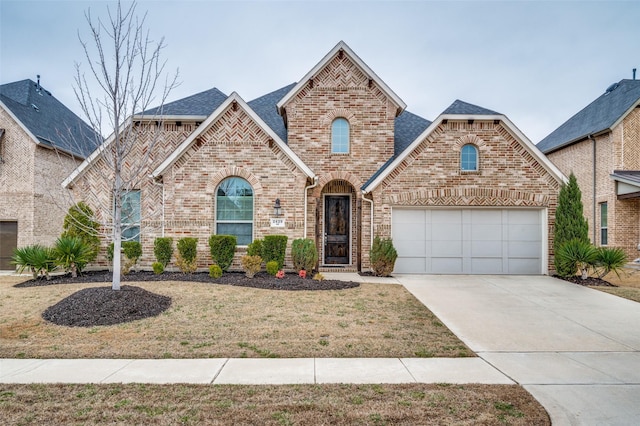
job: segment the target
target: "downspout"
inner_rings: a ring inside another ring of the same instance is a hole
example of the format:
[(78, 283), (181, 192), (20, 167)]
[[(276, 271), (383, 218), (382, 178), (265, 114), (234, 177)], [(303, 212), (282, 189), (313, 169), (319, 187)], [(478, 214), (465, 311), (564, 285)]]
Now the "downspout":
[(149, 176), (151, 179), (152, 184), (159, 186), (162, 188), (162, 208), (161, 210), (162, 214), (161, 237), (165, 237), (165, 188), (163, 182), (157, 182), (150, 174)]
[(366, 201), (370, 204), (370, 223), (370, 244), (369, 249), (373, 246), (374, 234), (374, 203), (372, 199), (371, 200), (365, 197), (366, 194), (365, 194), (363, 190), (362, 195), (362, 199)]
[(314, 188), (318, 185), (319, 181), (318, 177), (314, 176), (312, 184), (305, 187), (304, 194), (304, 225), (303, 238), (307, 239), (307, 217), (308, 209), (307, 202), (308, 194), (308, 190)]
[(593, 168), (592, 173), (592, 181), (593, 185), (592, 190), (592, 198), (593, 196), (592, 205), (593, 220), (592, 227), (592, 241), (595, 246), (597, 244), (596, 235), (596, 215), (597, 211), (596, 204), (596, 141), (592, 134), (587, 137), (592, 141), (593, 147), (593, 155), (592, 164)]

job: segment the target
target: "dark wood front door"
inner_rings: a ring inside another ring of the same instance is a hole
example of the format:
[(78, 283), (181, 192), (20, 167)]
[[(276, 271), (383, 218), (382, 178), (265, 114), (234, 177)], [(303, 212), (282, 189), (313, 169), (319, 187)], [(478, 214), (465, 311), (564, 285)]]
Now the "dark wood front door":
[(350, 196), (325, 196), (325, 229), (324, 264), (349, 264), (350, 252), (349, 254), (350, 242)]

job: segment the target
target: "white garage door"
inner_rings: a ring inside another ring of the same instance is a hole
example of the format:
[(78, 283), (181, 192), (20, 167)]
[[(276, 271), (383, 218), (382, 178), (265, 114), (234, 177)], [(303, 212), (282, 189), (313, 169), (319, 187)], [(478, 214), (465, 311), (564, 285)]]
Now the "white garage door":
[(543, 238), (543, 211), (528, 209), (408, 209), (394, 208), (392, 214), (392, 231), (393, 241), (398, 253), (394, 272), (401, 273), (463, 274), (542, 274)]

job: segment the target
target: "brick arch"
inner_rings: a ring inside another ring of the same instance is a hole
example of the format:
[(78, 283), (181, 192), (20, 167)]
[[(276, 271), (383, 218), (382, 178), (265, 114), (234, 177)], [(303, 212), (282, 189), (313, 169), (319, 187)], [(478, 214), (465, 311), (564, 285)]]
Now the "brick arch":
[(263, 193), (263, 188), (258, 178), (246, 169), (240, 167), (232, 166), (230, 167), (225, 167), (216, 172), (207, 183), (207, 193), (214, 194), (215, 196), (215, 190), (224, 179), (235, 176), (243, 178), (253, 187), (254, 197), (260, 197)]
[(320, 122), (324, 125), (329, 125), (337, 118), (341, 117), (347, 119), (350, 125), (359, 124), (356, 116), (350, 109), (342, 108), (334, 108), (328, 112), (320, 118)]
[(359, 193), (357, 190), (362, 184), (358, 178), (349, 172), (340, 171), (337, 171), (324, 175), (319, 178), (318, 184), (313, 191), (312, 196), (316, 197), (320, 197), (325, 186), (331, 182), (335, 180), (342, 180), (348, 182), (354, 189), (354, 193), (359, 197)]
[(453, 149), (459, 153), (464, 145), (471, 144), (477, 147), (479, 151), (483, 151), (486, 146), (486, 142), (476, 135), (471, 134), (467, 134), (458, 139), (453, 145)]

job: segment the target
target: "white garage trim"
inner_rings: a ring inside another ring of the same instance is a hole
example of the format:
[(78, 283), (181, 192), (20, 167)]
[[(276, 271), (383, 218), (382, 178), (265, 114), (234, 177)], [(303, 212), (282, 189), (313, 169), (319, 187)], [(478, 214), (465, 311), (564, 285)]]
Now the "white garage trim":
[(548, 266), (547, 255), (548, 247), (547, 210), (543, 208), (461, 207), (447, 207), (425, 208), (396, 206), (392, 208), (392, 236), (398, 255), (395, 272), (400, 273), (466, 274), (545, 274)]

